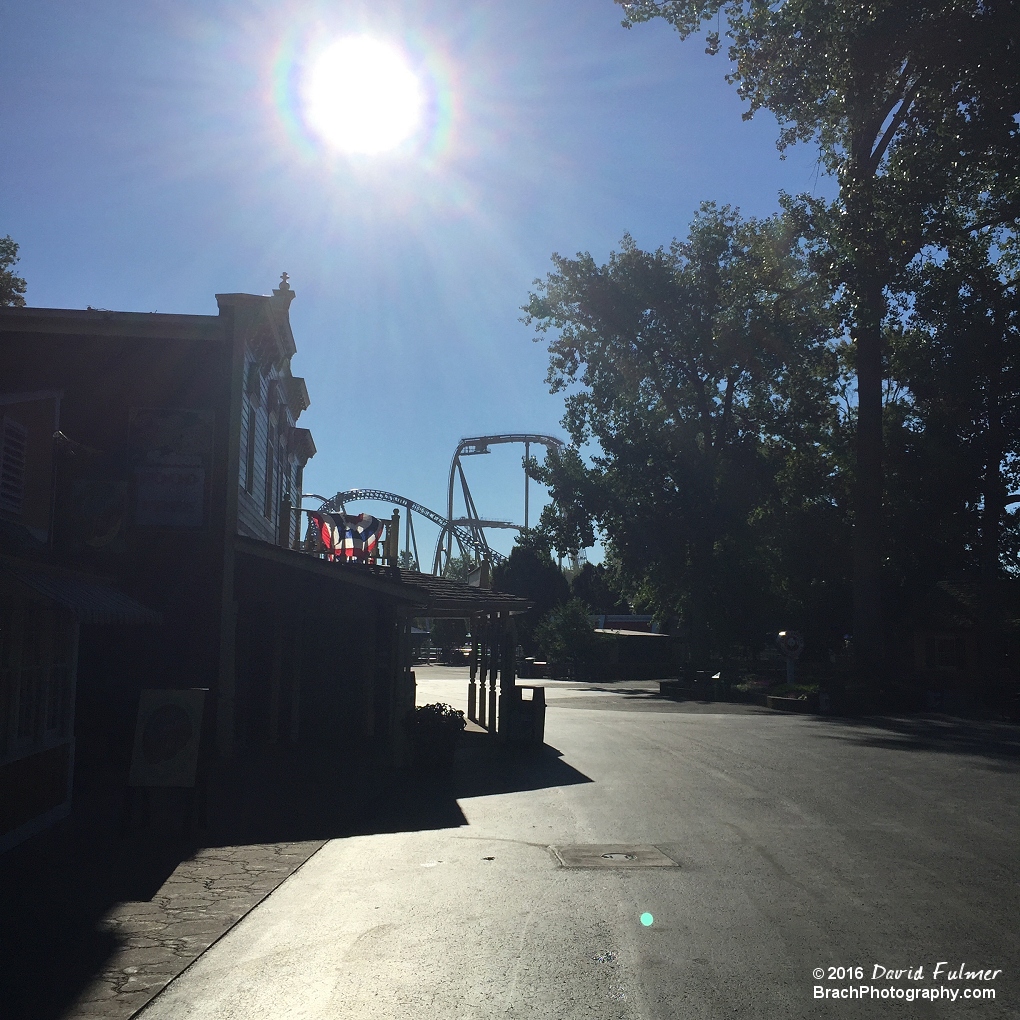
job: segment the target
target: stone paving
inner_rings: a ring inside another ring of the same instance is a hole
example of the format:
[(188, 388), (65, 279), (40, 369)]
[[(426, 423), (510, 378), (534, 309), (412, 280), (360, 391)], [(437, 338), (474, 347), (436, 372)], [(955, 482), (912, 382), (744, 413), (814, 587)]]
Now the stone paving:
[(312, 841), (201, 849), (191, 858), (181, 863), (150, 901), (117, 903), (99, 924), (114, 937), (119, 946), (65, 1016), (128, 1020), (325, 844), (325, 840)]

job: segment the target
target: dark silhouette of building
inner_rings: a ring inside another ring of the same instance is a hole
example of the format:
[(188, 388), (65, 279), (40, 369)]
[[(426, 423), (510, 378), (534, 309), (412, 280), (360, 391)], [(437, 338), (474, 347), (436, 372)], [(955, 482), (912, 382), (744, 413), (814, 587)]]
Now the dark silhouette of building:
[[(404, 754), (401, 719), (414, 704), (410, 622), (418, 615), (500, 616), (527, 607), (520, 599), (396, 569), (398, 518), (394, 516), (375, 564), (334, 563), (305, 549), (299, 504), (303, 469), (316, 449), (310, 433), (297, 422), (310, 403), (304, 381), (290, 372), (295, 346), (288, 314), (293, 295), (285, 274), (273, 295), (217, 294), (218, 315), (186, 315), (29, 308), (0, 308), (0, 405), (3, 409), (4, 446), (0, 472), (0, 543), (5, 655), (0, 692), (0, 723), (8, 737), (0, 748), (0, 845), (11, 845), (68, 809), (71, 773), (84, 782), (126, 783), (141, 689), (206, 688), (203, 768), (241, 754), (268, 755), (283, 745), (369, 754), (385, 766)], [(38, 639), (26, 628), (30, 607), (49, 629)], [(34, 709), (30, 719), (18, 694), (33, 684)]]

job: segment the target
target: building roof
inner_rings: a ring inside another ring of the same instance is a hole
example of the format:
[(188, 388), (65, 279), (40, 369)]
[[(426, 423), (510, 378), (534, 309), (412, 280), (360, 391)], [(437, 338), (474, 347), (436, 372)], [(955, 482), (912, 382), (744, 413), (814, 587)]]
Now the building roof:
[(222, 336), (222, 323), (218, 315), (177, 314), (112, 311), (101, 309), (65, 309), (29, 307), (9, 308), (0, 308), (0, 330), (7, 332), (45, 333), (90, 336), (143, 338), (156, 340), (169, 339), (202, 339)]
[(463, 582), (408, 570), (399, 570), (400, 583), (428, 598), (429, 615), (457, 617), (482, 612), (504, 612), (515, 615), (525, 612), (531, 607), (531, 603), (525, 599), (515, 595), (472, 586)]
[(236, 536), (235, 548), (239, 552), (323, 577), (402, 604), (410, 615), (438, 617), (464, 617), (479, 613), (503, 612), (514, 614), (525, 612), (532, 604), (518, 596), (470, 586), (462, 582), (413, 571), (359, 563), (334, 562), (306, 553), (283, 548), (242, 536)]

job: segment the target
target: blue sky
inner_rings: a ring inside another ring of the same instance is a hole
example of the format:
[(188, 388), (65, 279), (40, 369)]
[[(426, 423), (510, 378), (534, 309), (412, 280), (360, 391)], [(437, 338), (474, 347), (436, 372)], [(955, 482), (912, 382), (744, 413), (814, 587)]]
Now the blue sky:
[[(286, 270), (296, 293), (291, 319), (298, 347), (292, 370), (306, 377), (313, 405), (302, 418), (320, 450), (305, 474), (308, 492), (370, 487), (396, 492), (443, 512), (450, 459), (460, 437), (522, 431), (561, 434), (562, 399), (546, 392), (546, 355), (519, 319), (533, 280), (550, 270), (550, 253), (608, 255), (628, 230), (644, 248), (681, 236), (700, 201), (711, 199), (759, 216), (775, 211), (778, 191), (832, 193), (808, 146), (779, 159), (775, 122), (766, 114), (746, 123), (723, 56), (707, 57), (699, 39), (683, 43), (664, 23), (621, 29), (621, 10), (609, 0), (398, 0), (367, 3), (229, 0), (1, 2), (0, 6), (0, 231), (19, 242), (29, 305), (215, 314), (215, 292), (269, 292)], [(401, 155), (351, 159), (329, 151), (307, 130), (298, 99), (304, 56), (335, 37), (368, 31), (405, 49), (434, 100), (426, 129)], [(478, 509), (485, 517), (523, 519), (522, 450), (506, 447), (467, 464)]]

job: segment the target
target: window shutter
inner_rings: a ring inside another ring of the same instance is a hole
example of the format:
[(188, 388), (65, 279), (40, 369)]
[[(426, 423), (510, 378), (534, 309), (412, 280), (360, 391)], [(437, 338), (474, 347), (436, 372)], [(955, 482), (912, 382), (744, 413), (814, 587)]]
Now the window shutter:
[(23, 508), (25, 485), (27, 445), (27, 429), (21, 424), (11, 419), (3, 418), (2, 450), (0, 454), (0, 509), (7, 513), (20, 517)]

